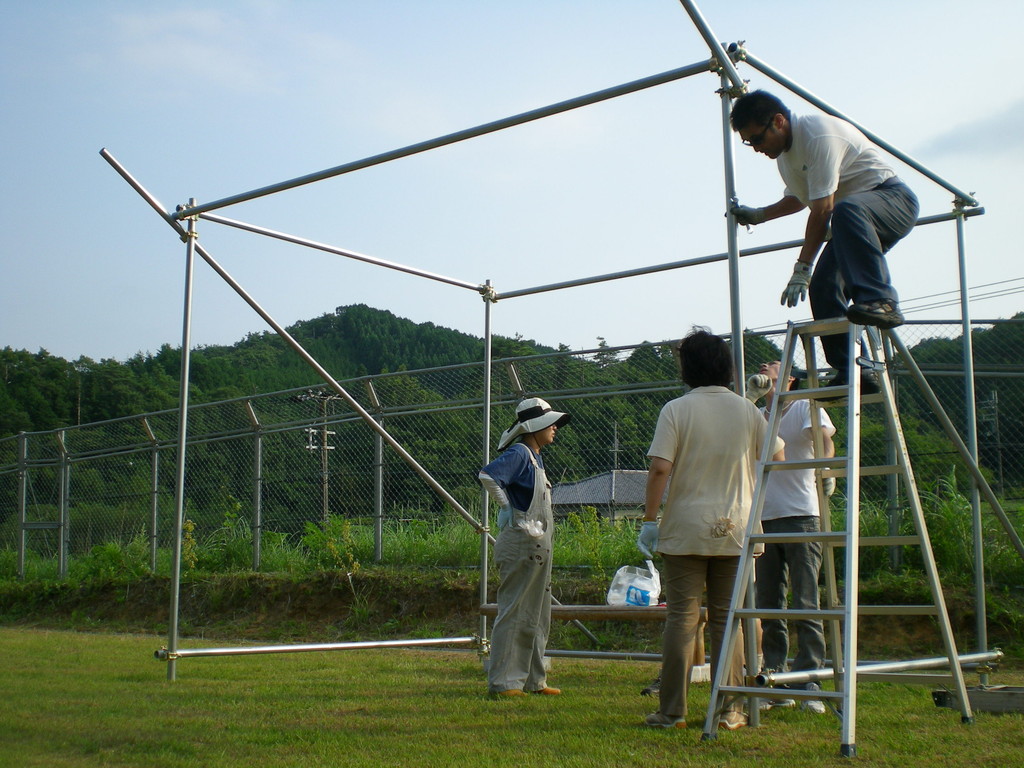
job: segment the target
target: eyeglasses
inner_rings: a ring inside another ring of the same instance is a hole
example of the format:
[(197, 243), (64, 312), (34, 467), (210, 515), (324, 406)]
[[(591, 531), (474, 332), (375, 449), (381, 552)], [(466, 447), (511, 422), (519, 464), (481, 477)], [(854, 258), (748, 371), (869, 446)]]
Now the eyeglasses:
[(768, 121), (761, 132), (752, 136), (748, 139), (742, 141), (742, 144), (747, 146), (754, 147), (761, 145), (765, 140), (768, 130), (772, 127), (774, 120), (774, 114)]

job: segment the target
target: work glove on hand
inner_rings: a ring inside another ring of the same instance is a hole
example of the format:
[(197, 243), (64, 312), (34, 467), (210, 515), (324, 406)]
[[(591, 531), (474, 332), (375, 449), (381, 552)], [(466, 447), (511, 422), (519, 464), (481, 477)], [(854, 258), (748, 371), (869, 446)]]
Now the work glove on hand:
[(812, 272), (812, 265), (797, 261), (794, 267), (793, 273), (787, 286), (782, 295), (780, 303), (794, 308), (798, 303), (806, 298)]
[(739, 205), (732, 208), (730, 210), (738, 224), (748, 226), (763, 223), (766, 219), (765, 209), (761, 208), (744, 206)]
[(512, 519), (513, 509), (511, 505), (500, 507), (497, 520), (499, 532), (510, 524)]
[(763, 396), (773, 388), (772, 382), (769, 376), (762, 374), (753, 374), (748, 379), (746, 383), (746, 396), (751, 402), (755, 402)]
[(644, 521), (637, 539), (637, 544), (639, 551), (643, 554), (646, 559), (653, 559), (653, 553), (657, 546), (659, 537), (659, 523), (656, 521)]
[(834, 493), (836, 489), (836, 478), (832, 477), (826, 477), (822, 479), (823, 484), (823, 488), (824, 492), (827, 497), (831, 497)]

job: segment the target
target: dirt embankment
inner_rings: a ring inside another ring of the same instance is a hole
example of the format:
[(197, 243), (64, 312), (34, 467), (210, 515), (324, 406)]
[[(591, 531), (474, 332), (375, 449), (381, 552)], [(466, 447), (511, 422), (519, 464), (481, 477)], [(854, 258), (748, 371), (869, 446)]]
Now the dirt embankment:
[[(365, 567), (356, 573), (324, 572), (299, 578), (273, 574), (237, 574), (183, 578), (180, 592), (179, 631), (185, 637), (264, 642), (335, 642), (375, 638), (464, 636), (478, 632), (479, 574), (474, 570), (401, 570)], [(0, 583), (0, 624), (29, 625), (73, 630), (166, 633), (170, 614), (170, 579), (155, 576), (129, 582), (112, 580), (77, 584)], [(865, 617), (861, 620), (860, 651), (862, 656), (895, 657), (942, 653), (933, 621), (927, 617)], [(1020, 657), (1024, 619), (1024, 597), (1006, 592), (989, 595), (989, 645)], [(590, 627), (605, 649), (652, 650), (660, 645), (660, 622), (641, 622), (626, 627), (620, 622), (599, 622)], [(603, 604), (608, 578), (602, 574), (556, 574), (553, 593), (560, 602), (570, 604)], [(975, 609), (968, 589), (947, 589), (947, 604), (962, 653), (974, 649)], [(888, 584), (862, 587), (863, 603), (915, 604), (922, 598)], [(553, 627), (552, 647), (589, 647), (590, 641), (567, 625)], [(495, 584), (491, 583), (488, 601), (493, 601)]]

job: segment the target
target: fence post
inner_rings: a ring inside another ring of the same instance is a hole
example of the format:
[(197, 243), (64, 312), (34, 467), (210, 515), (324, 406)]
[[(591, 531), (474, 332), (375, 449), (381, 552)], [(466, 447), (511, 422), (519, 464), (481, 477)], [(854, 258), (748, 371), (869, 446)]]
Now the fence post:
[(19, 522), (18, 527), (18, 577), (23, 580), (25, 576), (26, 543), (27, 501), (28, 492), (27, 485), (28, 481), (27, 468), (28, 435), (22, 430), (18, 435), (17, 505)]

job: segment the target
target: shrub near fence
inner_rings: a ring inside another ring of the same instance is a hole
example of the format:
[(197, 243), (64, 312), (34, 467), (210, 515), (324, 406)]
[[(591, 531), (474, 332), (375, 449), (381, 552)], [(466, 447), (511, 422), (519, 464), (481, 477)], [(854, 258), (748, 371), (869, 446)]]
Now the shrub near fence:
[[(335, 393), (321, 386), (190, 407), (184, 512), (197, 542), (220, 541), (226, 567), (252, 566), (254, 532), (260, 544), (261, 568), (276, 568), (286, 552), (340, 520), (348, 520), (354, 530), (370, 531), (378, 521), (390, 533), (415, 524), (466, 526), (472, 541), (476, 535)], [(63, 535), (65, 558), (80, 557), (112, 541), (122, 546), (146, 544), (152, 561), (172, 543), (177, 411), (165, 411), (0, 440), (0, 549), (17, 550), (22, 534), (20, 519), (24, 509), (26, 554), (57, 559)], [(552, 482), (573, 482), (618, 469), (645, 470), (647, 449), (660, 406), (683, 391), (669, 344), (640, 345), (528, 356), (495, 361), (492, 372), (492, 439), (506, 427), (519, 394), (513, 383), (573, 414), (574, 419), (544, 455)], [(474, 475), (482, 462), (482, 364), (471, 364), (363, 377), (342, 384), (473, 516), (480, 517), (481, 494)], [(976, 387), (979, 406), (979, 441), (982, 466), (1012, 510), (1024, 480), (1024, 366), (999, 361), (1024, 359), (1019, 348), (1002, 348), (998, 338), (1018, 339), (1020, 322), (988, 323), (975, 331)], [(952, 477), (963, 494), (968, 474), (957, 470), (960, 460), (897, 359), (894, 366), (898, 403), (917, 478), (923, 489)], [(962, 378), (953, 369), (960, 347), (955, 326), (909, 324), (899, 332), (958, 426), (965, 424)], [(865, 407), (862, 448), (866, 462), (885, 463), (888, 439), (879, 406)], [(744, 344), (749, 373), (763, 360), (779, 358), (782, 332), (750, 334)], [(866, 478), (861, 503), (876, 505), (886, 517), (899, 507), (898, 495), (880, 479)], [(385, 545), (383, 561), (400, 562), (410, 554)], [(843, 451), (845, 413), (835, 408), (839, 451)]]

